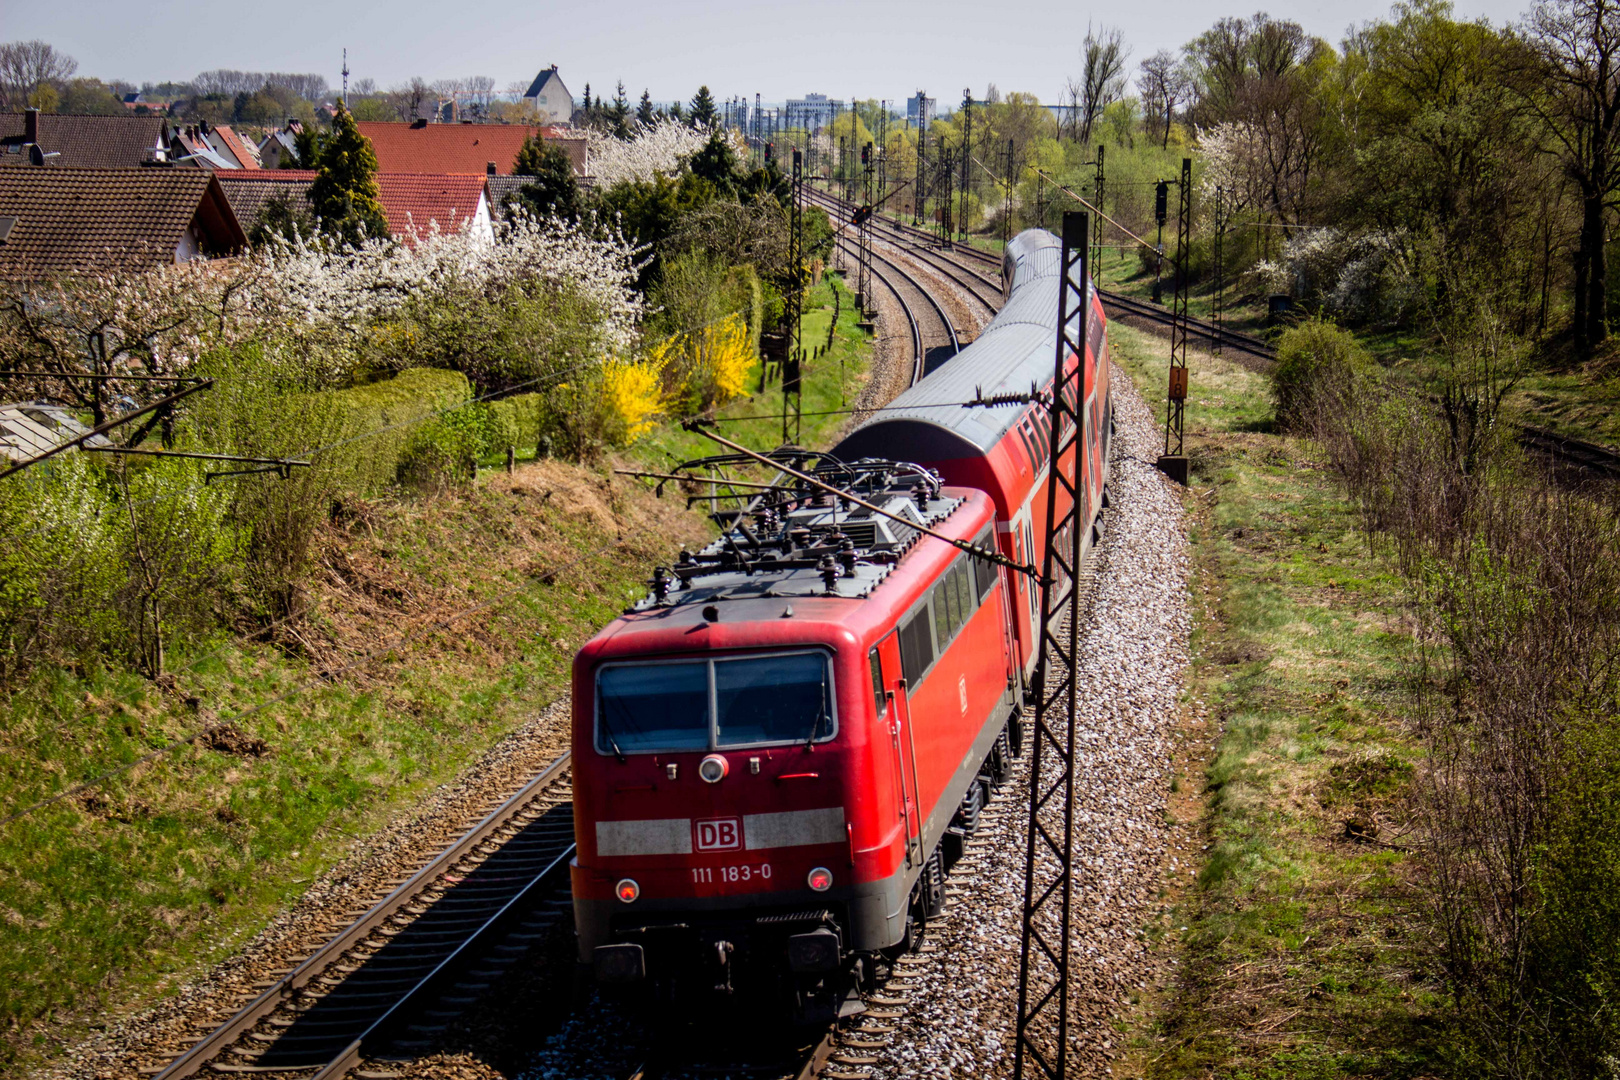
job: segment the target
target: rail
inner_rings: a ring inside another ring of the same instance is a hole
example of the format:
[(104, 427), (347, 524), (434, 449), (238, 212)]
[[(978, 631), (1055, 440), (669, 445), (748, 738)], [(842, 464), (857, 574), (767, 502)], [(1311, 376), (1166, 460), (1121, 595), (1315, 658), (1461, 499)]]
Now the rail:
[[(498, 938), (511, 935), (535, 894), (566, 869), (573, 853), (571, 803), (566, 797), (544, 807), (569, 774), (571, 757), (566, 752), (379, 902), (156, 1075), (159, 1080), (179, 1080), (207, 1068), (227, 1072), (311, 1072), (322, 1080), (339, 1078), (396, 1031), (408, 1013), (467, 967), (469, 960)], [(219, 1062), (220, 1056), (254, 1036), (258, 1028), (300, 997), (313, 999), (311, 1006), (272, 1025), (272, 1039), (253, 1039), (252, 1065)], [(370, 946), (376, 950), (361, 958), (354, 955)], [(322, 993), (309, 991), (319, 981)]]

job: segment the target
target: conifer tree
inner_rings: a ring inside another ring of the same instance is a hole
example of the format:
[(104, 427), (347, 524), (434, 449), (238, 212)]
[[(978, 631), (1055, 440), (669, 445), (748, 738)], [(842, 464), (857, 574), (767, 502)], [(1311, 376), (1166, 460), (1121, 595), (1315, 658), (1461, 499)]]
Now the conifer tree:
[(624, 84), (621, 79), (617, 84), (615, 97), (609, 111), (609, 121), (611, 125), (612, 134), (617, 138), (628, 140), (631, 134), (629, 127), (630, 108)]
[(692, 99), (690, 106), (690, 119), (693, 127), (714, 127), (717, 121), (718, 114), (715, 102), (708, 87), (703, 84)]
[(334, 115), (332, 131), (321, 146), (317, 176), (310, 189), (309, 197), (322, 231), (344, 245), (355, 246), (369, 238), (388, 237), (389, 229), (380, 202), (377, 181), (378, 163), (369, 140), (360, 133), (352, 115), (340, 100)]
[(519, 150), (514, 166), (514, 174), (534, 178), (516, 194), (538, 216), (547, 216), (570, 220), (577, 220), (579, 207), (578, 186), (569, 157), (560, 148), (536, 135), (530, 135)]
[(639, 124), (650, 125), (655, 122), (656, 116), (649, 90), (645, 89), (637, 109), (636, 117)]

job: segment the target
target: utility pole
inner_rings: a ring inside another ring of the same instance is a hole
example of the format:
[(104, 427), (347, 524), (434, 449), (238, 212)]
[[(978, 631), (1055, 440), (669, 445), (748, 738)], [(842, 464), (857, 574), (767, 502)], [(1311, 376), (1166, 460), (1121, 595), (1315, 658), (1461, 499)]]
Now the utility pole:
[(1176, 255), (1174, 264), (1175, 282), (1167, 403), (1165, 451), (1157, 463), (1161, 471), (1184, 486), (1188, 483), (1189, 467), (1184, 447), (1184, 409), (1188, 388), (1187, 350), (1188, 328), (1188, 308), (1191, 207), (1191, 158), (1183, 158), (1179, 187)]
[(971, 110), (973, 102), (970, 88), (965, 88), (963, 94), (963, 137), (961, 149), (960, 211), (958, 217), (957, 227), (961, 238), (966, 241), (969, 225), (969, 195), (970, 191), (972, 155), (971, 148), (972, 114)]
[(1212, 355), (1220, 355), (1222, 351), (1222, 341), (1224, 325), (1224, 234), (1227, 229), (1225, 187), (1218, 185), (1215, 191), (1213, 257), (1216, 292), (1211, 349)]
[(804, 279), (803, 250), (803, 155), (796, 146), (792, 155), (790, 219), (789, 270), (792, 277), (785, 301), (790, 333), (789, 346), (783, 373), (783, 417), (782, 440), (784, 444), (796, 444), (800, 437), (802, 410), (802, 323)]
[(1095, 227), (1092, 231), (1092, 248), (1090, 262), (1091, 271), (1093, 275), (1100, 273), (1102, 262), (1103, 236), (1106, 220), (1100, 216), (1104, 213), (1105, 174), (1104, 170), (1105, 158), (1105, 144), (1098, 143), (1095, 161), (1095, 176), (1093, 198), (1093, 204), (1099, 217)]
[(761, 108), (761, 95), (757, 91), (755, 95), (753, 124), (755, 133), (756, 155), (756, 163), (762, 163), (764, 134), (762, 125)]
[(1101, 478), (1088, 475), (1084, 389), (1090, 317), (1088, 214), (1072, 211), (1063, 214), (1055, 368), (1048, 408), (1050, 435), (1037, 671), (1031, 686), (1037, 705), (1031, 732), (1033, 742), (1015, 1039), (1014, 1078), (1020, 1080), (1028, 1074), (1054, 1080), (1066, 1077), (1069, 1025), (1073, 875), (1075, 754), (1078, 700), (1079, 637), (1081, 622), (1079, 583), (1087, 493), (1096, 489)]
[(926, 93), (920, 89), (917, 93), (918, 109), (917, 167), (913, 196), (914, 215), (913, 226), (921, 226), (925, 220), (927, 184), (927, 171), (926, 146), (927, 136)]
[(886, 99), (880, 102), (879, 127), (877, 138), (878, 200), (882, 202), (887, 200), (887, 176), (886, 172), (887, 150), (887, 132), (889, 117), (889, 111)]
[(1004, 247), (1009, 243), (1012, 236), (1012, 213), (1014, 168), (1014, 139), (1008, 138), (1004, 178), (1005, 184), (1005, 197), (1003, 219), (1003, 239)]
[[(865, 321), (868, 312), (876, 308), (871, 294), (872, 276), (872, 214), (863, 213), (858, 230), (859, 271), (858, 276), (857, 305), (861, 314), (861, 321)], [(869, 141), (863, 148), (861, 156), (864, 187), (863, 207), (874, 206), (873, 184), (875, 172), (872, 160), (873, 146)]]
[(1163, 230), (1168, 217), (1168, 190), (1170, 181), (1160, 180), (1156, 182), (1155, 205), (1155, 219), (1157, 224), (1155, 274), (1152, 292), (1153, 303), (1162, 303), (1162, 267), (1164, 250), (1163, 237)]
[(952, 189), (954, 165), (954, 159), (945, 139), (941, 137), (939, 141), (939, 161), (943, 190), (942, 194), (938, 201), (938, 211), (940, 215), (941, 236), (946, 249), (952, 249), (954, 229), (952, 219), (953, 194)]

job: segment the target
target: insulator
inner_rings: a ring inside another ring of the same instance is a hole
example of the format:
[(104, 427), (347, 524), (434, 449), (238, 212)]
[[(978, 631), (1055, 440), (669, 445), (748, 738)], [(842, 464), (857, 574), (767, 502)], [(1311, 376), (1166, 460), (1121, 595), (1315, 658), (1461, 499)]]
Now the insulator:
[(663, 601), (669, 594), (670, 576), (665, 567), (657, 566), (654, 570), (651, 582), (652, 591), (656, 600)]
[(831, 554), (823, 555), (818, 565), (818, 569), (823, 579), (825, 590), (830, 594), (834, 592), (837, 581), (840, 575), (840, 568)]

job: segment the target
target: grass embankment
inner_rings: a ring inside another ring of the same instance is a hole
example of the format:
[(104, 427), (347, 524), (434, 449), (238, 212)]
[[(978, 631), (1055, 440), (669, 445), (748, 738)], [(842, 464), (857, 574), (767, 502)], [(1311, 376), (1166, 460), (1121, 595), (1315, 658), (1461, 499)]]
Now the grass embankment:
[[(347, 504), (319, 536), (317, 568), (306, 586), (309, 615), (254, 639), (227, 636), (171, 647), (167, 674), (154, 683), (128, 671), (93, 667), (44, 669), (0, 698), (0, 817), (84, 783), (224, 719), (234, 724), (205, 743), (188, 744), (0, 827), (0, 1070), (9, 1074), (52, 1060), (111, 1015), (140, 1007), (227, 956), (348, 851), (566, 691), (573, 651), (644, 589), (651, 564), (712, 536), (710, 524), (676, 497), (657, 501), (647, 487), (611, 473), (612, 466), (665, 468), (675, 459), (712, 452), (703, 437), (662, 428), (617, 459), (589, 468), (548, 461), (481, 473), (477, 481), (433, 496), (401, 496)], [(805, 411), (833, 408), (857, 391), (869, 353), (866, 336), (841, 317), (832, 353), (806, 366)], [(780, 420), (729, 423), (727, 431), (751, 446), (775, 446)], [(847, 417), (806, 415), (802, 437), (809, 446), (825, 440)], [(722, 417), (780, 412), (780, 394), (729, 404)], [(840, 286), (823, 283), (808, 304), (814, 314)], [(446, 625), (447, 617), (488, 604)]]
[[(1164, 919), (1146, 929), (1176, 963), (1174, 976), (1149, 994), (1131, 1031), (1121, 1075), (1156, 1077), (1322, 1078), (1414, 1075), (1436, 1071), (1436, 992), (1428, 960), (1432, 955), (1403, 843), (1404, 805), (1419, 748), (1401, 719), (1412, 636), (1401, 583), (1370, 547), (1354, 510), (1304, 442), (1272, 433), (1267, 382), (1232, 363), (1192, 352), (1186, 445), (1194, 466), (1187, 504), (1195, 560), (1195, 635), (1189, 691), (1220, 724), (1211, 752), (1178, 760), (1177, 789), (1195, 794), (1172, 805), (1172, 817), (1195, 818), (1205, 861), (1193, 888), (1166, 887)], [(1167, 342), (1115, 324), (1110, 330), (1115, 356), (1161, 416)]]

